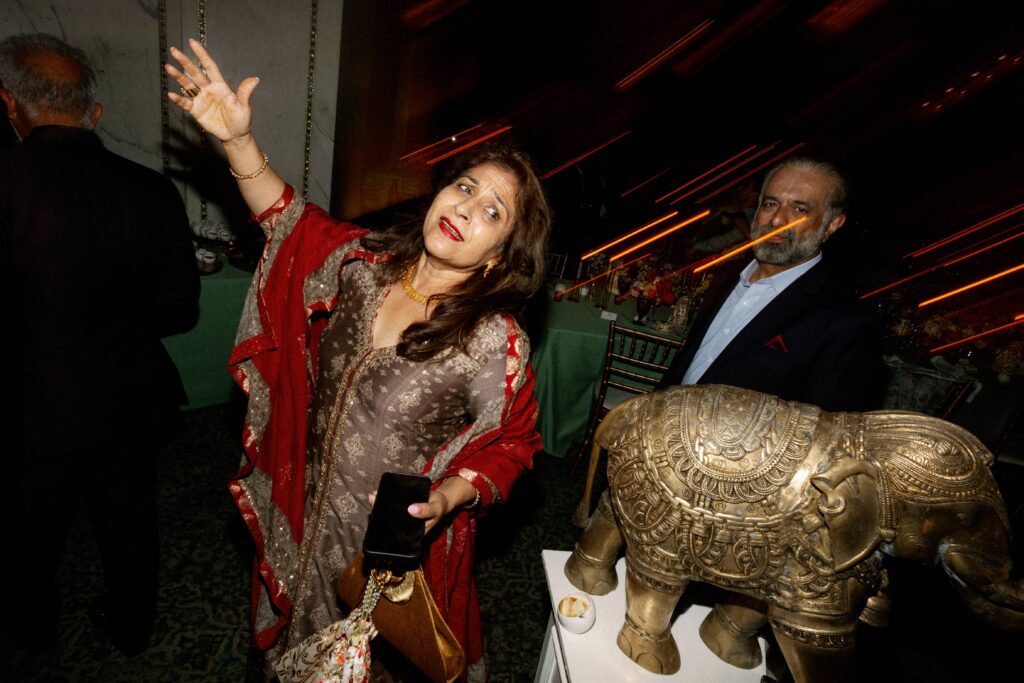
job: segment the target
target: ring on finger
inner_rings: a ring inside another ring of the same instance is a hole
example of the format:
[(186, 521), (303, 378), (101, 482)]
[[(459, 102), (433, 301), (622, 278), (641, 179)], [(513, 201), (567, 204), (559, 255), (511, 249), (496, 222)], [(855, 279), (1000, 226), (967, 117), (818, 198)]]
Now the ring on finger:
[(181, 87), (180, 90), (182, 95), (193, 98), (197, 97), (200, 93), (199, 88), (189, 88)]

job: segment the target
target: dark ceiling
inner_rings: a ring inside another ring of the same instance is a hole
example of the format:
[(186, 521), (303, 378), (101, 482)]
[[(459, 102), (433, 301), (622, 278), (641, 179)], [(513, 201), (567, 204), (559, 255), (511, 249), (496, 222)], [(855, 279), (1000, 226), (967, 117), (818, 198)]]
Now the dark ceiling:
[[(557, 216), (555, 248), (573, 254), (666, 213), (668, 192), (737, 155), (738, 167), (671, 207), (685, 214), (713, 206), (729, 193), (710, 194), (800, 144), (800, 152), (834, 161), (849, 177), (855, 194), (851, 220), (828, 246), (866, 289), (945, 263), (942, 259), (967, 246), (993, 244), (1024, 229), (1024, 211), (1012, 212), (1024, 199), (1021, 165), (1024, 158), (1024, 11), (1018, 3), (926, 0), (698, 1), (491, 2), (483, 0), (408, 0), (394, 4), (388, 49), (394, 50), (405, 148), (401, 155), (478, 125), (455, 142), (440, 143), (405, 162), (414, 164), (509, 126), (499, 137), (513, 137), (532, 153), (541, 172), (551, 172), (611, 140), (615, 141), (545, 179)], [(896, 290), (913, 299), (1024, 263), (1024, 237), (954, 265), (937, 268)], [(1023, 270), (980, 289), (970, 303), (995, 300), (1000, 315), (1024, 312)], [(1007, 216), (926, 256), (904, 258), (913, 250), (1008, 210)]]

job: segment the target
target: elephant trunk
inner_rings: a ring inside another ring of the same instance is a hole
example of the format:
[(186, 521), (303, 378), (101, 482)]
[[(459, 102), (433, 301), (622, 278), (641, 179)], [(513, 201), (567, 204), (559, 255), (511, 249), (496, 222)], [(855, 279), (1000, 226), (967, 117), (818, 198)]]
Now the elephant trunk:
[(1024, 631), (1024, 580), (1010, 581), (1008, 563), (991, 562), (962, 546), (948, 546), (941, 555), (944, 568), (958, 594), (971, 611), (984, 621), (998, 628), (1013, 631)]

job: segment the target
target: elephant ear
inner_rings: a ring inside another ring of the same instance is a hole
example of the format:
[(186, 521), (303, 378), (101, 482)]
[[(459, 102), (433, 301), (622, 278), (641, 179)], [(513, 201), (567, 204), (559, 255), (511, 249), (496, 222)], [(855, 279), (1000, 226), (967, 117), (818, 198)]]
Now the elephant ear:
[(848, 569), (872, 553), (881, 539), (880, 525), (881, 509), (879, 498), (879, 470), (873, 462), (849, 458), (836, 461), (824, 472), (811, 478), (812, 485), (822, 494), (818, 504), (818, 511), (828, 532), (833, 568), (837, 572)]

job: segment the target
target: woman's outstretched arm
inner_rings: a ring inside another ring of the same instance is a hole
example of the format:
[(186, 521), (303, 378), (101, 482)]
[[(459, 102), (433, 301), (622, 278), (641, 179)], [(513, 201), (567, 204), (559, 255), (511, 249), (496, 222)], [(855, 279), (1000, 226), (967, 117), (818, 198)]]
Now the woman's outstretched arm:
[(187, 55), (175, 48), (170, 48), (171, 55), (182, 69), (166, 64), (165, 71), (189, 96), (168, 92), (168, 98), (191, 116), (207, 132), (222, 142), (230, 166), (236, 179), (243, 198), (254, 215), (261, 214), (281, 197), (285, 183), (269, 164), (251, 132), (252, 113), (250, 98), (259, 81), (257, 77), (248, 77), (241, 82), (236, 91), (232, 91), (221, 74), (217, 65), (198, 41), (190, 39), (189, 44), (198, 61), (198, 67)]

